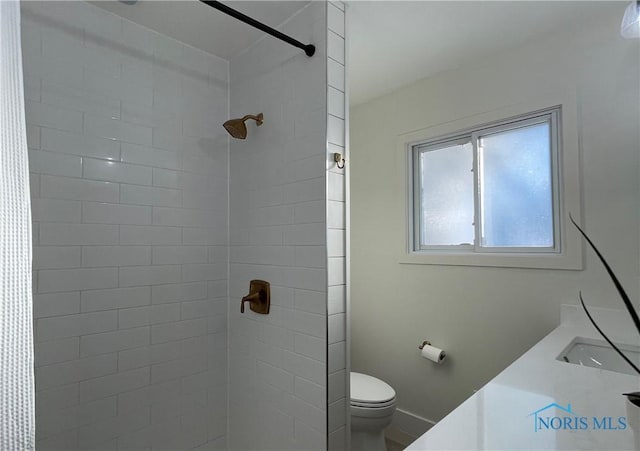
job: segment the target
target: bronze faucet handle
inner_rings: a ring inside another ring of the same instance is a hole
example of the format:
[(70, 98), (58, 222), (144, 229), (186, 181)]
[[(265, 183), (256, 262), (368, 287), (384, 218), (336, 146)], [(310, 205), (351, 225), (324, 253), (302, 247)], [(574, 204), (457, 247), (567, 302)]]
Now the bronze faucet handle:
[(249, 294), (241, 299), (241, 313), (244, 313), (245, 308), (244, 307), (245, 302), (249, 302), (250, 309), (255, 313), (264, 314), (268, 314), (270, 307), (270, 283), (262, 280), (251, 280)]
[(254, 292), (256, 293), (253, 293), (243, 297), (241, 301), (241, 313), (244, 313), (244, 308), (245, 310), (244, 303), (246, 302), (253, 303), (257, 302), (260, 298), (260, 293), (258, 292)]

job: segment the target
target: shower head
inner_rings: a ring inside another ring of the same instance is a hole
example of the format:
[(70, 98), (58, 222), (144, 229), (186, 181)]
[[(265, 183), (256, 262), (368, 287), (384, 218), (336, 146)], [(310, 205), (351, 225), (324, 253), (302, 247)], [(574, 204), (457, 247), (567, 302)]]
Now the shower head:
[(233, 137), (237, 139), (246, 139), (247, 133), (247, 129), (245, 123), (246, 120), (251, 119), (255, 120), (258, 127), (263, 124), (263, 115), (264, 114), (260, 113), (256, 116), (252, 115), (247, 115), (242, 118), (235, 119), (231, 119), (225, 122), (223, 126), (229, 134)]

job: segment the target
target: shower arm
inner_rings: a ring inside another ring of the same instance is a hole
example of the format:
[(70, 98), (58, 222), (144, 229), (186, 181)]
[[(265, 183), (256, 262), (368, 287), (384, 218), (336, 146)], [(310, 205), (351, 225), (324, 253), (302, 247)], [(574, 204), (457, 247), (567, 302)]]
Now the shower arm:
[(314, 55), (316, 49), (314, 45), (310, 44), (305, 44), (283, 33), (260, 22), (236, 10), (225, 5), (218, 1), (200, 0), (201, 2), (241, 21), (273, 36), (293, 46), (304, 50), (306, 55), (310, 57)]

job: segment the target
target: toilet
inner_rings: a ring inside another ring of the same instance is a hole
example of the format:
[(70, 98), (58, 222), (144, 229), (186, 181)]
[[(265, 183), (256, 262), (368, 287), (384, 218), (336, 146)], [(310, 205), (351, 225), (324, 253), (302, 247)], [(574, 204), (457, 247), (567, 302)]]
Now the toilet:
[(350, 372), (350, 389), (351, 393), (350, 406), (351, 428), (351, 449), (355, 451), (359, 450), (376, 451), (386, 451), (384, 436), (384, 430), (391, 422), (393, 414), (396, 408), (396, 394), (394, 389), (384, 381), (368, 375), (355, 372)]

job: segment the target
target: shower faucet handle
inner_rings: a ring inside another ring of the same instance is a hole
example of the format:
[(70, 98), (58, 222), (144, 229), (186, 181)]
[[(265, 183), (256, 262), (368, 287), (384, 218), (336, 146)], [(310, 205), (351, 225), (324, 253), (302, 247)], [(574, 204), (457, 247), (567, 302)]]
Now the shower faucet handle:
[(244, 308), (245, 302), (249, 302), (249, 308), (256, 313), (263, 314), (268, 314), (270, 307), (270, 283), (262, 280), (250, 280), (250, 293), (242, 298), (241, 303), (241, 313), (244, 313), (245, 307)]

